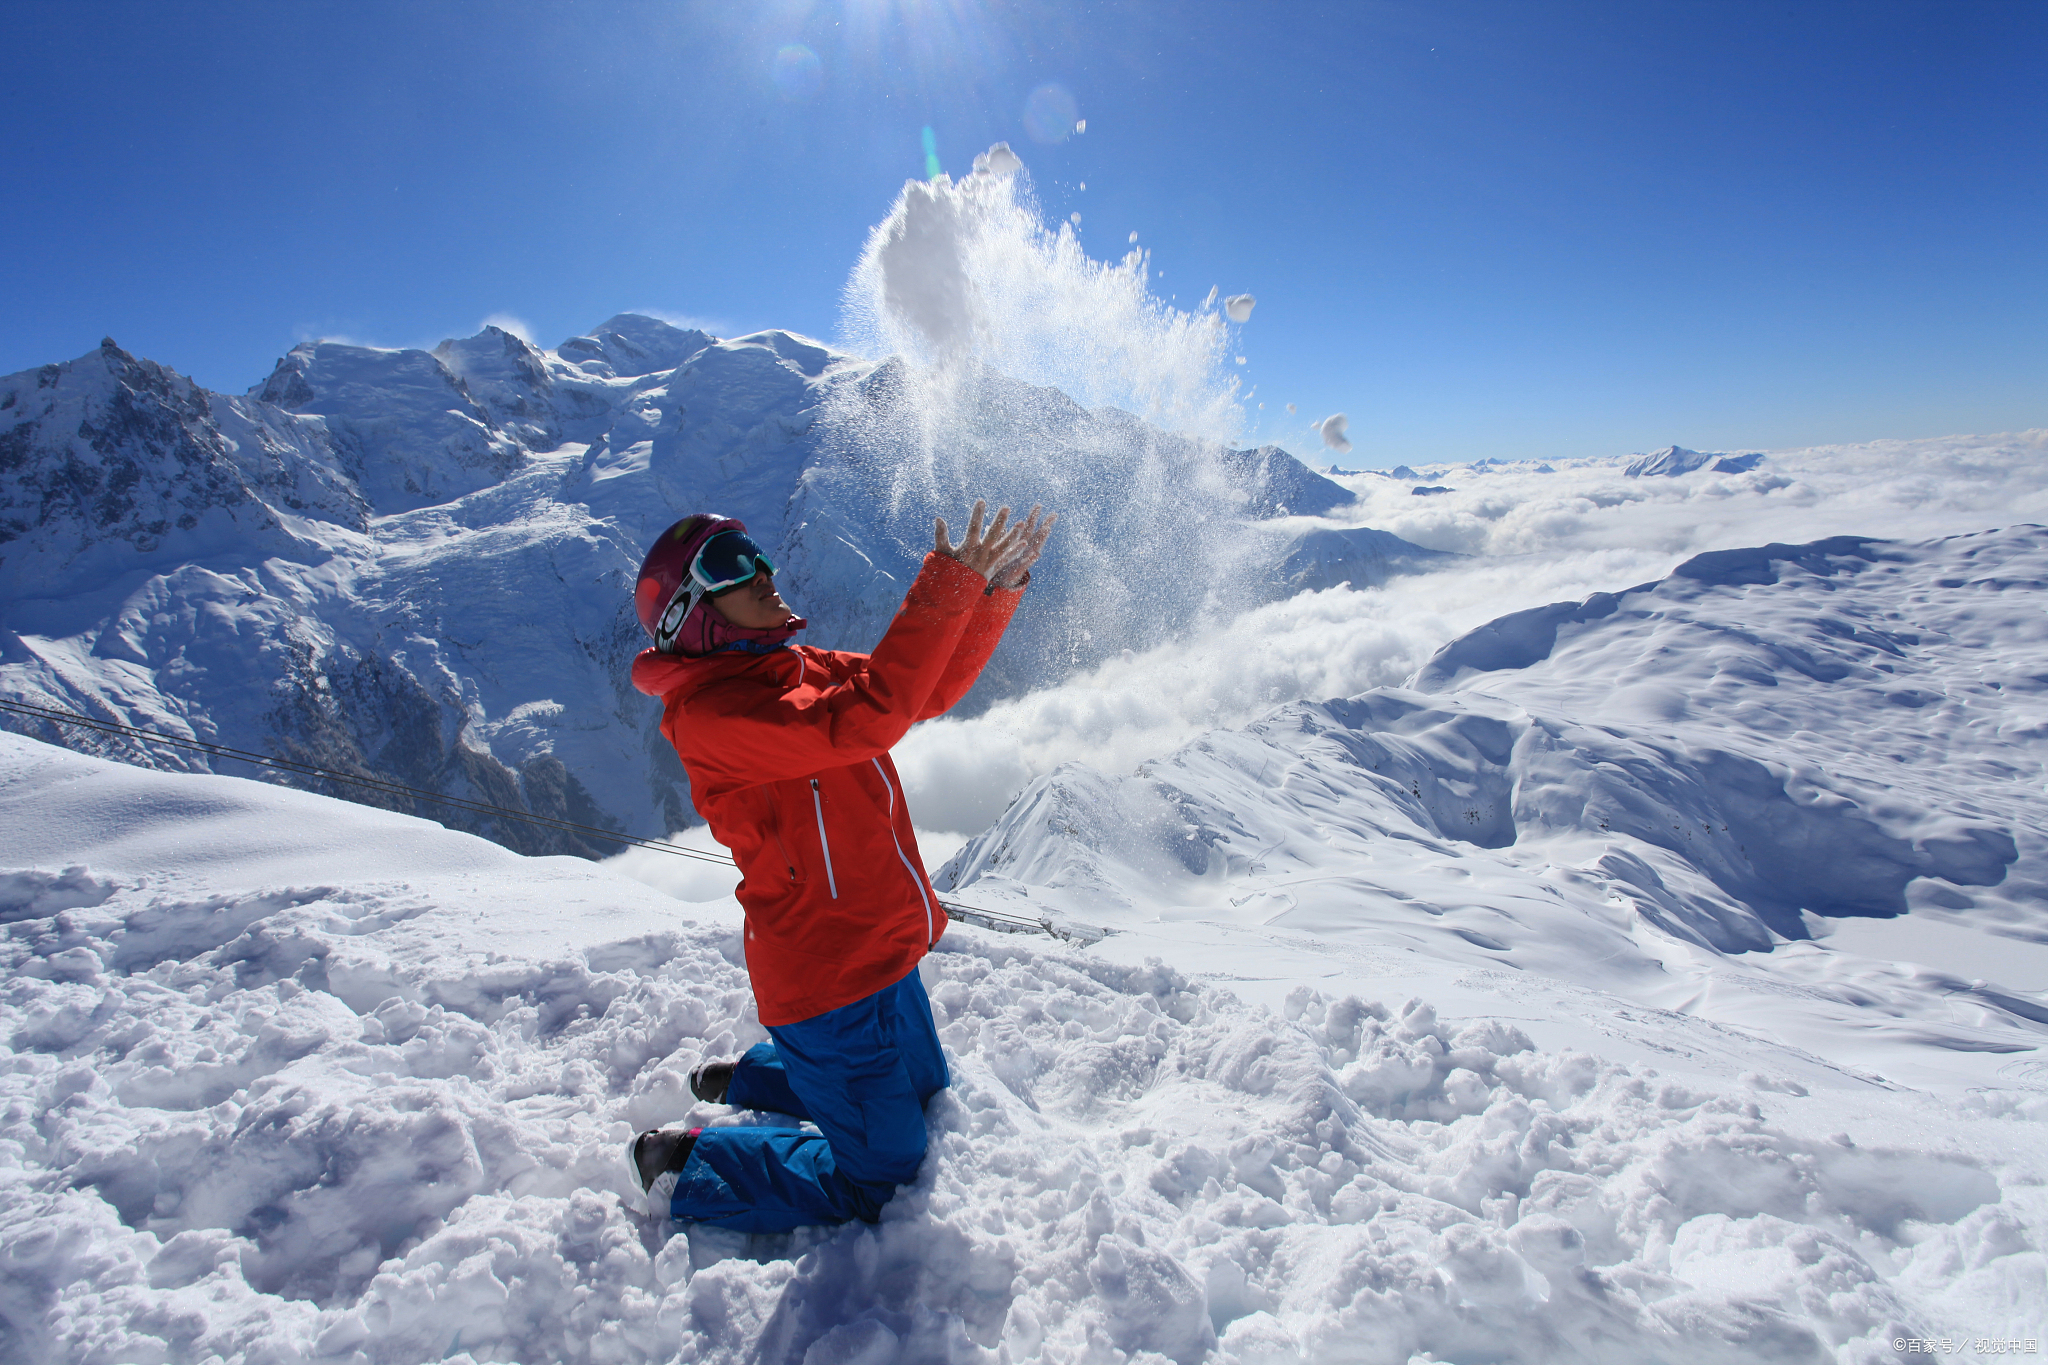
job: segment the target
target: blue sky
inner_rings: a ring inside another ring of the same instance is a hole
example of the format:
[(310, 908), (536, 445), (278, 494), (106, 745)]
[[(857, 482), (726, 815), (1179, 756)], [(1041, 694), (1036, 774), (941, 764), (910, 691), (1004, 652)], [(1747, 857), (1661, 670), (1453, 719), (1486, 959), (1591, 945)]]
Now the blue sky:
[[(548, 346), (626, 308), (704, 319), (728, 335), (773, 325), (832, 338), (845, 274), (905, 178), (923, 173), (925, 127), (951, 173), (996, 139), (1018, 147), (1049, 214), (1083, 211), (1083, 241), (1110, 258), (1136, 230), (1184, 304), (1216, 284), (1261, 300), (1242, 338), (1270, 438), (1320, 459), (1306, 419), (1345, 410), (1358, 448), (1344, 463), (1615, 454), (1672, 443), (1729, 449), (2048, 426), (2048, 4), (2010, 2), (1123, 4), (862, 0), (768, 3), (74, 3), (10, 12), (6, 198), (0, 201), (0, 373), (78, 355), (107, 335), (214, 388), (240, 392), (307, 336), (426, 346), (511, 314)], [(1037, 142), (1023, 117), (1032, 90), (1050, 83), (1071, 92), (1086, 133)], [(776, 53), (798, 43), (817, 54), (815, 81), (781, 81)]]

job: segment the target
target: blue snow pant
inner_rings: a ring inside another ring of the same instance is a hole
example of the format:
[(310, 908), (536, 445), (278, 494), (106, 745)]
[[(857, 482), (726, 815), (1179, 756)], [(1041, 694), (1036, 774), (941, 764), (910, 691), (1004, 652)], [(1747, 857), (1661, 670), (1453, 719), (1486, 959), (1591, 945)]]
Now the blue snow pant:
[(735, 1107), (788, 1114), (817, 1125), (820, 1135), (785, 1128), (709, 1127), (701, 1129), (670, 1201), (673, 1218), (749, 1232), (784, 1232), (800, 1226), (877, 1220), (896, 1186), (914, 1181), (927, 1147), (923, 1104), (950, 1083), (928, 998), (914, 967), (902, 980), (861, 1000), (800, 1022), (768, 1028), (773, 1041), (752, 1047), (736, 1064), (724, 1101)]

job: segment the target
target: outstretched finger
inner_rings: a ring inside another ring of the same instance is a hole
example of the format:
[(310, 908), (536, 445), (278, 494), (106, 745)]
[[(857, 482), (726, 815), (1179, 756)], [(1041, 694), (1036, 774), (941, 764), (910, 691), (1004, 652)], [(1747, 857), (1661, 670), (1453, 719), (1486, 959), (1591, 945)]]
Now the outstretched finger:
[(1010, 516), (1010, 508), (1006, 505), (999, 509), (987, 532), (987, 539), (993, 542), (1001, 540)]
[(935, 553), (951, 556), (955, 553), (956, 547), (951, 544), (947, 525), (943, 517), (935, 517)]
[(978, 545), (983, 540), (983, 527), (986, 510), (986, 501), (978, 498), (973, 507), (965, 545), (971, 547)]
[(1028, 534), (1026, 540), (1027, 547), (1035, 554), (1043, 545), (1057, 519), (1057, 514), (1048, 515), (1039, 521), (1034, 508), (1033, 523), (1027, 523)]
[(1003, 519), (999, 518), (996, 524), (992, 527), (986, 544), (990, 552), (991, 562), (1000, 564), (1011, 556), (1021, 542), (1021, 527), (1012, 524), (1005, 528)]

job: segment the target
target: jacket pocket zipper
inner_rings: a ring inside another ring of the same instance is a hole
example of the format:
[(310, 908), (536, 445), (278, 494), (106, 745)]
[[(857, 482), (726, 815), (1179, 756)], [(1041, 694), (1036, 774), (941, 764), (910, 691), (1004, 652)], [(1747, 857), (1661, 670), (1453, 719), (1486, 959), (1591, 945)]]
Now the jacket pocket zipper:
[(936, 939), (933, 932), (935, 925), (930, 897), (925, 890), (924, 881), (905, 853), (894, 831), (893, 818), (895, 790), (878, 758), (873, 758), (873, 763), (888, 794), (887, 816), (894, 845), (900, 860), (911, 878), (926, 913), (928, 949), (935, 946)]
[(813, 777), (810, 781), (821, 846), (825, 862), (828, 884), (828, 890), (832, 899), (837, 899), (836, 884), (822, 809), (822, 800), (819, 781)]

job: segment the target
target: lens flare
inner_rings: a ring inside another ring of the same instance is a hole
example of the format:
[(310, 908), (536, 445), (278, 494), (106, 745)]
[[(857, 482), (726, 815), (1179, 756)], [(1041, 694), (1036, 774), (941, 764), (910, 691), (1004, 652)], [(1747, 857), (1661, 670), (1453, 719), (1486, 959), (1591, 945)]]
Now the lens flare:
[(1026, 130), (1035, 141), (1047, 145), (1063, 142), (1075, 132), (1079, 121), (1078, 108), (1074, 95), (1057, 83), (1048, 83), (1035, 88), (1027, 98), (1023, 115)]
[(770, 77), (782, 99), (794, 103), (807, 101), (819, 92), (823, 81), (822, 63), (816, 51), (801, 43), (785, 45), (778, 50), (771, 61)]
[(926, 125), (922, 130), (922, 145), (925, 161), (925, 176), (927, 180), (934, 180), (944, 173), (937, 155), (937, 141), (934, 129)]

